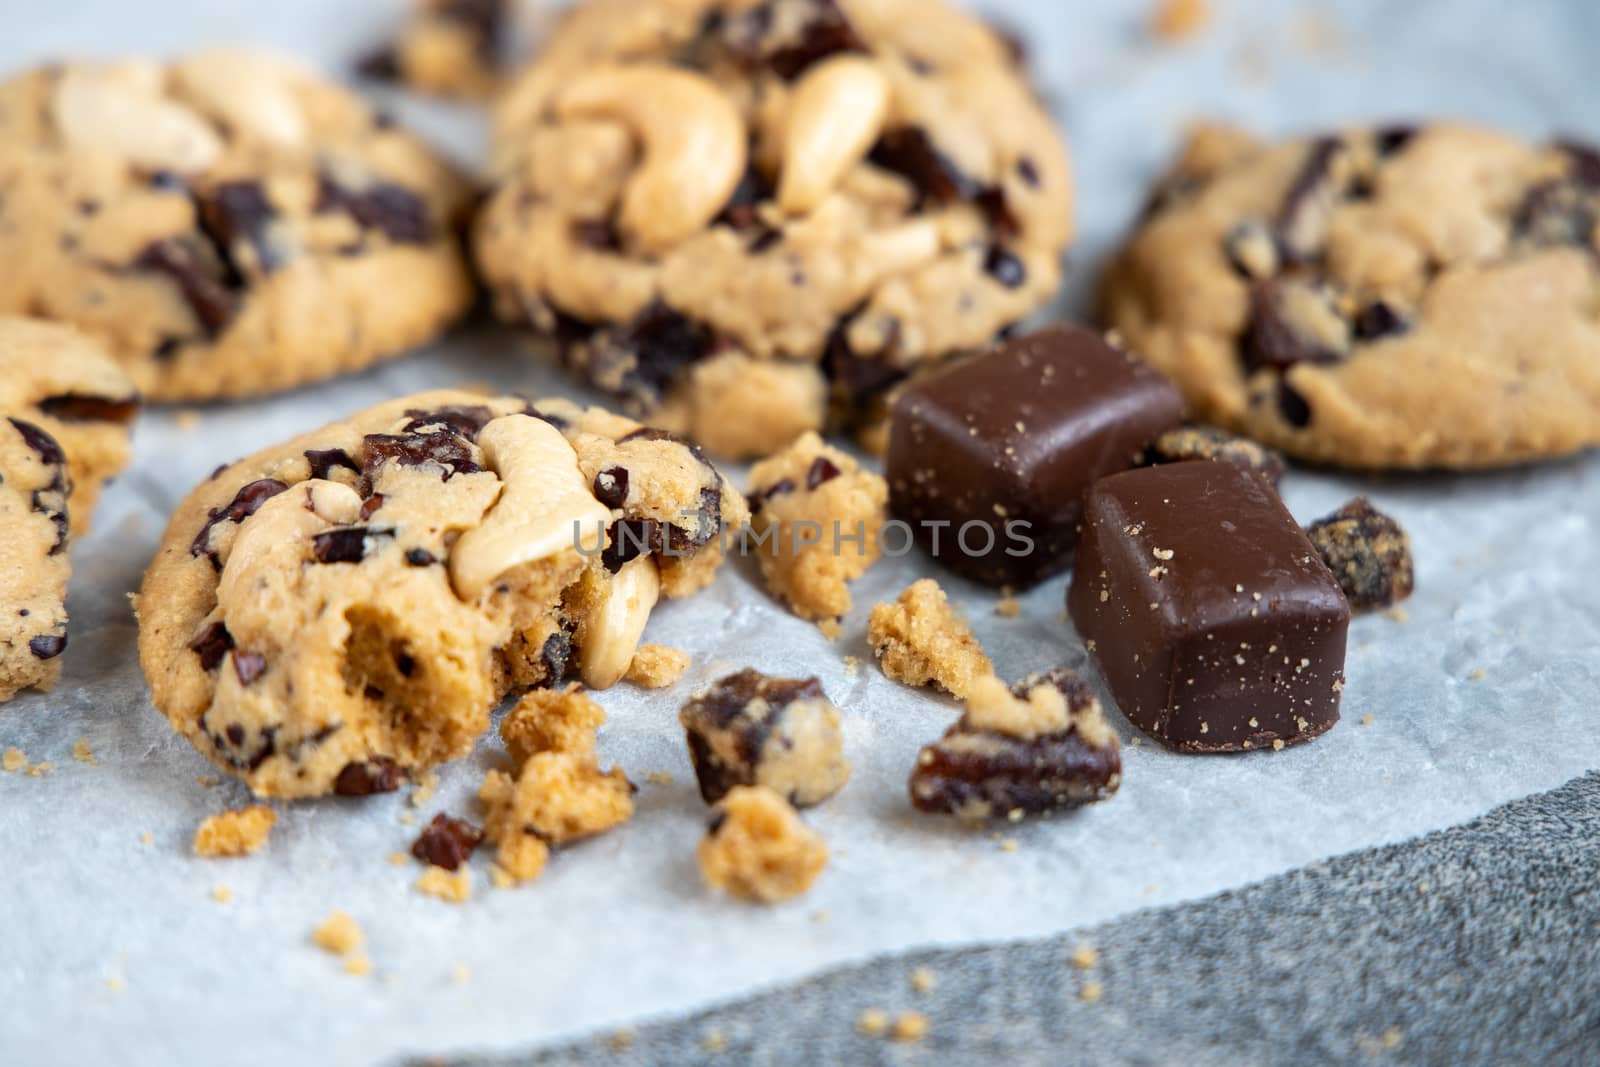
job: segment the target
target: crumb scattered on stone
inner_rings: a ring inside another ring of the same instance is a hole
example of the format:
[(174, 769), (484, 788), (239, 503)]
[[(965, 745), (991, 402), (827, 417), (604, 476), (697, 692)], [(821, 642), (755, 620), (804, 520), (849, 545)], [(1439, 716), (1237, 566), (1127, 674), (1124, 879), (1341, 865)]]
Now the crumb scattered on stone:
[(1203, 30), (1212, 17), (1207, 0), (1159, 0), (1150, 14), (1150, 31), (1159, 39), (1170, 43), (1188, 39)]
[(207, 858), (236, 857), (254, 854), (267, 844), (276, 816), (271, 809), (261, 805), (255, 805), (242, 809), (225, 811), (204, 820), (196, 831), (193, 841), (193, 849), (196, 855)]
[(868, 637), (887, 677), (911, 686), (931, 684), (959, 698), (964, 698), (975, 680), (993, 673), (993, 665), (965, 622), (948, 602), (945, 592), (934, 579), (922, 579), (907, 587), (895, 601), (876, 604), (869, 616)]
[(10, 747), (5, 750), (3, 757), (0, 757), (0, 766), (3, 766), (4, 771), (9, 773), (17, 771), (26, 767), (28, 763), (26, 755), (19, 749), (15, 747)]
[(1085, 1003), (1097, 1003), (1102, 999), (1104, 991), (1103, 985), (1100, 981), (1091, 979), (1083, 983), (1078, 992), (1079, 999)]
[(452, 903), (463, 903), (470, 899), (471, 893), (470, 869), (464, 866), (453, 873), (438, 867), (429, 865), (414, 885), (419, 892)]
[(705, 1033), (701, 1040), (700, 1045), (704, 1051), (712, 1053), (720, 1053), (727, 1048), (728, 1040), (726, 1034), (722, 1029), (714, 1027)]
[(78, 762), (97, 766), (98, 762), (87, 737), (81, 737), (74, 744), (72, 748), (72, 758)]
[(1383, 1048), (1388, 1049), (1393, 1049), (1398, 1047), (1402, 1043), (1403, 1035), (1399, 1026), (1391, 1026), (1385, 1030), (1380, 1040)]
[(621, 1052), (632, 1047), (636, 1039), (635, 1030), (625, 1028), (616, 1031), (608, 1038), (608, 1045), (612, 1051)]
[(827, 865), (828, 849), (822, 838), (807, 826), (786, 798), (766, 786), (734, 786), (713, 809), (706, 834), (698, 846), (697, 859), (706, 884), (746, 900), (775, 904), (806, 892)]
[(1367, 713), (1362, 716), (1360, 721), (1362, 725), (1369, 725), (1375, 721), (1375, 716), (1371, 713)]
[(890, 1021), (887, 1012), (876, 1008), (869, 1008), (862, 1011), (856, 1021), (856, 1027), (859, 1032), (868, 1036), (881, 1036), (888, 1031)]
[(931, 992), (937, 985), (937, 979), (935, 974), (930, 968), (920, 967), (913, 970), (909, 977), (910, 984), (914, 991), (921, 993)]
[(687, 670), (691, 662), (689, 654), (672, 647), (658, 644), (649, 644), (638, 647), (625, 675), (626, 680), (642, 687), (652, 689), (669, 687), (677, 682)]
[(335, 955), (344, 955), (361, 950), (365, 943), (364, 933), (358, 922), (348, 912), (336, 910), (314, 929), (312, 935), (315, 945)]
[(894, 1021), (890, 1036), (894, 1041), (906, 1043), (921, 1041), (926, 1035), (929, 1028), (927, 1016), (919, 1011), (907, 1011), (899, 1014)]
[(219, 884), (213, 888), (211, 894), (212, 898), (219, 904), (225, 904), (230, 902), (234, 895), (231, 887), (225, 884)]
[(816, 623), (817, 627), (824, 637), (831, 641), (839, 639), (843, 634), (843, 628), (841, 622), (834, 618), (823, 618)]
[(1021, 603), (1015, 596), (1006, 596), (996, 602), (994, 609), (996, 615), (1006, 618), (1014, 618), (1021, 614)]
[(1071, 964), (1078, 970), (1090, 970), (1098, 965), (1100, 958), (1098, 950), (1088, 943), (1080, 943), (1074, 950), (1070, 960)]

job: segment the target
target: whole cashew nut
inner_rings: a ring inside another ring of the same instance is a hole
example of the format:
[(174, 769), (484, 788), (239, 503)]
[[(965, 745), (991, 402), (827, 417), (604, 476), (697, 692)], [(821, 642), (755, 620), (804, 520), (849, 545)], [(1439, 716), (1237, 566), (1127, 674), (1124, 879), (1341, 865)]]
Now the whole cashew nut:
[(140, 167), (190, 173), (206, 169), (223, 153), (222, 141), (207, 123), (193, 112), (159, 96), (159, 82), (154, 84), (135, 67), (69, 68), (59, 78), (52, 103), (53, 116), (67, 146), (80, 151), (108, 151)]
[(660, 596), (659, 571), (654, 557), (645, 554), (630, 561), (610, 578), (605, 598), (581, 618), (575, 638), (578, 646), (580, 678), (591, 690), (609, 688), (622, 678), (631, 662), (651, 612)]
[(642, 64), (601, 69), (577, 80), (558, 97), (555, 110), (561, 119), (609, 118), (626, 124), (642, 143), (643, 159), (624, 192), (619, 226), (647, 251), (661, 252), (706, 226), (721, 211), (745, 172), (747, 148), (745, 124), (735, 105), (715, 84), (698, 74), (671, 66)]
[(804, 214), (817, 206), (849, 169), (862, 160), (880, 133), (888, 115), (892, 88), (887, 78), (871, 60), (844, 54), (811, 67), (792, 94), (784, 132), (782, 169), (777, 196), (778, 206), (787, 214)]
[(306, 120), (292, 89), (294, 81), (304, 73), (293, 61), (271, 53), (245, 48), (214, 48), (192, 53), (173, 65), (176, 87), (199, 108), (231, 126), (278, 145), (292, 148), (304, 144), (307, 136)]
[(479, 434), (478, 442), (490, 467), (498, 472), (503, 484), (501, 495), (478, 526), (464, 532), (456, 542), (449, 561), (453, 588), (464, 601), (474, 600), (500, 575), (520, 564), (551, 557), (575, 546), (578, 538), (607, 525), (611, 511), (595, 499), (578, 466), (576, 454), (564, 436), (550, 424), (533, 416), (514, 414), (491, 420)]

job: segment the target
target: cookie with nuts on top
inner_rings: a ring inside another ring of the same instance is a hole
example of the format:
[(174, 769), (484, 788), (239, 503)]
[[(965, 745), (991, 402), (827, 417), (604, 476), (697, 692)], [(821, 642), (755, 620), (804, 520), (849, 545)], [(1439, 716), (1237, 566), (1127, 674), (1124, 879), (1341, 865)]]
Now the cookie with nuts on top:
[(888, 388), (920, 365), (983, 345), (1051, 298), (1060, 278), (1059, 257), (1072, 235), (1072, 179), (1065, 145), (1001, 34), (939, 0), (587, 0), (569, 11), (497, 106), (492, 192), (475, 226), (475, 252), (500, 314), (551, 341), (563, 364), (653, 422), (689, 435), (722, 456), (769, 455), (805, 431), (870, 418)]
[(443, 390), (394, 400), (224, 468), (179, 506), (138, 596), (141, 661), (157, 707), (205, 756), (264, 796), (358, 795), (397, 788), (403, 774), (465, 755), (489, 725), (489, 712), (505, 692), (552, 684), (572, 672), (592, 688), (605, 688), (623, 677), (657, 598), (687, 595), (710, 581), (724, 556), (723, 535), (747, 521), (743, 499), (694, 446), (605, 411), (571, 404)]
[(210, 399), (264, 393), (361, 368), (426, 342), (469, 306), (474, 294), (457, 236), (470, 200), (465, 181), (423, 144), (376, 114), (359, 98), (281, 56), (239, 49), (212, 49), (172, 61), (73, 62), (34, 68), (0, 85), (0, 259), (29, 266), (0, 276), (0, 310), (27, 313), (76, 325), (104, 344), (146, 396), (156, 400)]
[(1139, 229), (1107, 274), (1102, 294), (1104, 316), (1133, 349), (1174, 379), (1197, 415), (1308, 460), (1360, 468), (1493, 467), (1566, 454), (1600, 442), (1600, 332), (1595, 328), (1594, 297), (1600, 273), (1600, 150), (1572, 143), (1531, 145), (1492, 130), (1443, 125), (1381, 128), (1269, 145), (1218, 126), (1199, 129), (1154, 195)]
[(58, 679), (67, 642), (66, 592), (70, 569), (67, 547), (71, 535), (85, 532), (102, 484), (121, 470), (128, 458), (128, 428), (139, 403), (130, 382), (92, 341), (70, 328), (36, 320), (0, 316), (0, 701), (8, 700), (23, 688), (48, 689)]

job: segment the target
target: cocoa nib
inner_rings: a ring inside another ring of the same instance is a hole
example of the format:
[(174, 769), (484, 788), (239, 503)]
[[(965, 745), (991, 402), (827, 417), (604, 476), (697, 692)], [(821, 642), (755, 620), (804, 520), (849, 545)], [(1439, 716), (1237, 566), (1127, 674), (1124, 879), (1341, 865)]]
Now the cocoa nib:
[(220, 183), (207, 193), (195, 197), (202, 227), (218, 248), (224, 251), (229, 262), (238, 263), (238, 247), (243, 244), (251, 249), (262, 272), (269, 272), (282, 264), (281, 258), (267, 238), (267, 227), (277, 216), (260, 183), (248, 179)]
[(166, 238), (148, 245), (132, 262), (132, 269), (165, 275), (175, 285), (207, 337), (214, 340), (224, 332), (238, 313), (243, 279), (231, 265), (218, 257), (214, 250), (197, 238)]
[(819, 456), (814, 459), (807, 472), (806, 483), (808, 491), (814, 491), (827, 482), (837, 478), (842, 472), (838, 466), (825, 456)]
[(139, 404), (137, 397), (114, 398), (69, 393), (45, 399), (38, 404), (44, 414), (65, 422), (85, 422), (96, 421), (128, 424), (137, 412)]
[(593, 494), (600, 503), (609, 508), (620, 508), (627, 499), (630, 485), (630, 476), (627, 468), (619, 466), (611, 466), (598, 472), (594, 478), (592, 488)]
[(866, 47), (835, 0), (766, 0), (730, 20), (724, 28), (724, 39), (730, 52), (747, 66), (765, 66), (785, 80), (793, 80), (818, 61), (840, 53), (867, 51)]
[(327, 480), (335, 468), (343, 468), (359, 474), (362, 470), (345, 449), (335, 448), (323, 450), (308, 450), (304, 453), (309, 465), (311, 479)]
[(454, 432), (445, 429), (425, 434), (367, 435), (364, 439), (364, 476), (369, 485), (383, 465), (391, 461), (404, 466), (432, 466), (442, 471), (441, 480), (448, 481), (453, 475), (479, 473), (482, 469), (473, 457), (470, 445)]
[(1079, 730), (1080, 715), (1100, 716), (1097, 703), (1087, 687), (1070, 671), (1058, 670), (1022, 681), (1012, 691), (1021, 700), (1037, 685), (1051, 685), (1061, 691), (1074, 717), (1065, 730), (1029, 737), (978, 728), (967, 713), (938, 741), (923, 748), (908, 783), (912, 802), (919, 811), (951, 814), (974, 819), (1046, 814), (1102, 800), (1114, 793), (1120, 784), (1120, 752), (1113, 736), (1086, 735)]
[(67, 645), (67, 635), (63, 634), (35, 636), (29, 640), (29, 650), (37, 659), (48, 660), (57, 657), (64, 651)]
[(431, 411), (408, 409), (405, 413), (409, 420), (401, 429), (402, 433), (411, 434), (438, 429), (447, 429), (466, 439), (475, 441), (480, 431), (494, 416), (489, 407), (478, 405), (450, 406)]
[(346, 563), (359, 563), (364, 559), (371, 539), (393, 538), (395, 532), (393, 527), (356, 526), (330, 530), (316, 535), (313, 539), (313, 554), (316, 561), (323, 564)]
[(1363, 496), (1348, 502), (1337, 511), (1307, 527), (1305, 533), (1340, 585), (1352, 610), (1364, 611), (1392, 604), (1409, 596), (1414, 587), (1414, 571), (1408, 535), (1394, 519), (1379, 511)]
[(396, 243), (425, 244), (434, 237), (434, 228), (429, 219), (426, 204), (412, 191), (394, 183), (376, 180), (357, 191), (342, 185), (329, 174), (319, 174), (315, 210), (320, 213), (342, 211), (363, 228), (377, 230)]
[(419, 567), (429, 566), (438, 561), (435, 556), (427, 550), (422, 548), (411, 548), (406, 551), (405, 558), (408, 565)]
[(434, 866), (451, 871), (457, 870), (470, 856), (482, 839), (482, 831), (470, 822), (441, 813), (436, 814), (411, 847), (411, 852), (415, 857)]
[(375, 756), (369, 760), (348, 763), (339, 773), (334, 784), (334, 793), (343, 796), (364, 796), (392, 792), (398, 789), (403, 779), (401, 769), (393, 760), (382, 756)]
[(565, 677), (572, 654), (572, 630), (565, 628), (554, 632), (546, 639), (541, 650), (540, 659), (546, 670), (545, 685), (556, 685)]
[(592, 332), (583, 344), (580, 359), (590, 380), (623, 400), (640, 408), (654, 407), (685, 368), (711, 353), (715, 339), (710, 330), (657, 300), (627, 323), (604, 327)]
[(265, 656), (259, 653), (235, 649), (233, 655), (233, 663), (236, 675), (241, 685), (248, 687), (258, 680), (267, 668), (267, 662)]
[[(203, 554), (210, 554), (209, 542), (212, 528), (222, 522), (240, 523), (253, 514), (269, 499), (288, 489), (286, 484), (275, 479), (257, 479), (240, 488), (230, 503), (223, 507), (211, 509), (206, 522), (197, 534), (191, 545), (191, 555), (198, 557)], [(212, 554), (213, 564), (220, 566), (220, 561)]]
[(233, 638), (222, 621), (218, 620), (207, 625), (187, 646), (198, 655), (203, 669), (209, 671), (218, 667), (228, 652), (234, 648)]
[[(60, 467), (67, 463), (64, 452), (53, 436), (35, 424), (15, 418), (8, 418), (8, 422), (14, 427), (25, 443), (39, 458), (41, 462), (49, 466)], [(54, 484), (53, 488), (60, 488), (59, 484)]]
[(943, 203), (975, 200), (984, 190), (980, 184), (967, 177), (954, 162), (938, 150), (925, 130), (914, 126), (901, 126), (886, 131), (868, 154), (873, 164), (906, 178), (923, 198)]

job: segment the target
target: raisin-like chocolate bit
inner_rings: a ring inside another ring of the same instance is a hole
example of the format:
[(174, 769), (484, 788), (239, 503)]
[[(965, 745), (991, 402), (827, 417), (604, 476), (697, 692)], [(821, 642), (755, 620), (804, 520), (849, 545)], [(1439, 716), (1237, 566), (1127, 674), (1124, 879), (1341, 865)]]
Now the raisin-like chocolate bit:
[(250, 686), (265, 672), (267, 665), (265, 656), (259, 653), (234, 649), (233, 658), (235, 672), (241, 685)]
[(625, 401), (647, 408), (655, 406), (684, 368), (710, 354), (715, 343), (711, 331), (657, 300), (627, 323), (598, 329), (585, 342), (587, 350), (586, 373), (595, 383)]
[(1326, 137), (1313, 142), (1280, 207), (1275, 222), (1275, 229), (1285, 258), (1292, 263), (1304, 263), (1320, 255), (1328, 220), (1340, 190), (1336, 187), (1334, 163), (1345, 147), (1338, 138)]
[(1414, 589), (1414, 570), (1408, 535), (1394, 519), (1376, 509), (1366, 497), (1356, 497), (1332, 514), (1307, 526), (1305, 534), (1334, 575), (1353, 611), (1365, 611), (1390, 605), (1409, 596)]
[(1286, 381), (1279, 381), (1276, 392), (1276, 400), (1279, 413), (1290, 426), (1296, 428), (1304, 428), (1310, 425), (1312, 418), (1312, 412), (1308, 401)]
[(475, 441), (484, 426), (494, 418), (493, 412), (484, 405), (456, 405), (429, 411), (418, 409), (409, 409), (405, 412), (409, 420), (401, 429), (402, 433), (414, 434), (432, 428), (445, 428), (470, 441)]
[(886, 131), (870, 151), (868, 158), (875, 165), (906, 178), (916, 189), (921, 197), (942, 203), (974, 200), (984, 191), (982, 186), (965, 175), (954, 162), (938, 150), (925, 129), (913, 126), (901, 126)]
[(1374, 133), (1374, 143), (1380, 157), (1391, 156), (1403, 150), (1420, 131), (1415, 125), (1403, 124), (1396, 124), (1378, 128)]
[[(287, 490), (288, 486), (282, 482), (271, 478), (254, 480), (242, 487), (228, 505), (210, 510), (207, 518), (191, 545), (191, 555), (197, 557), (203, 554), (209, 554), (209, 541), (212, 528), (222, 522), (240, 523), (252, 515), (269, 499)], [(213, 564), (219, 562), (213, 554)]]
[(731, 53), (748, 66), (764, 65), (785, 80), (793, 80), (818, 61), (844, 52), (864, 52), (868, 50), (835, 0), (767, 0), (728, 21), (724, 30), (724, 38)]
[(442, 470), (442, 481), (448, 481), (453, 475), (479, 473), (482, 469), (473, 458), (470, 446), (458, 435), (450, 431), (443, 430), (428, 434), (368, 435), (363, 439), (364, 457), (363, 476), (370, 485), (379, 470), (385, 463), (392, 461), (404, 466), (433, 466)]
[(36, 453), (44, 464), (59, 467), (66, 463), (65, 454), (53, 436), (33, 423), (15, 418), (8, 418), (8, 422), (14, 427), (29, 448)]
[(148, 245), (132, 262), (132, 269), (162, 274), (174, 283), (208, 338), (214, 340), (224, 332), (237, 315), (240, 305), (238, 290), (243, 282), (230, 267), (217, 261), (216, 255), (195, 240), (184, 238), (169, 238)]
[(429, 566), (437, 562), (436, 557), (428, 550), (419, 547), (408, 549), (405, 554), (405, 558), (408, 565), (416, 567), (422, 567)]
[(1361, 341), (1372, 341), (1406, 332), (1410, 325), (1407, 319), (1386, 302), (1381, 300), (1375, 300), (1364, 305), (1358, 312), (1352, 324), (1355, 338)]
[(267, 228), (277, 215), (260, 183), (249, 180), (222, 182), (208, 193), (196, 198), (201, 225), (217, 247), (225, 252), (230, 263), (238, 263), (237, 247), (241, 242), (251, 248), (262, 272), (270, 272), (282, 263), (279, 252), (267, 239)]
[(359, 511), (360, 521), (365, 522), (383, 506), (385, 501), (384, 495), (380, 493), (373, 493), (362, 502)]
[(1596, 227), (1600, 222), (1600, 188), (1589, 188), (1569, 178), (1546, 181), (1531, 187), (1512, 217), (1513, 236), (1535, 247), (1590, 247)]
[(357, 474), (361, 474), (361, 468), (345, 449), (335, 448), (323, 450), (308, 450), (304, 453), (309, 465), (311, 479), (327, 480), (335, 468), (347, 469)]
[(621, 508), (628, 495), (630, 484), (630, 475), (627, 468), (619, 466), (611, 466), (597, 473), (593, 482), (592, 491), (597, 500), (608, 508)]
[(1320, 287), (1298, 279), (1284, 278), (1259, 284), (1251, 292), (1251, 318), (1242, 341), (1242, 352), (1247, 369), (1251, 371), (1266, 368), (1281, 372), (1300, 363), (1335, 363), (1346, 357), (1350, 341), (1350, 325), (1339, 313), (1330, 294)]
[(825, 456), (819, 454), (813, 462), (807, 472), (806, 483), (808, 491), (814, 491), (822, 485), (836, 478), (842, 473), (839, 467)]
[(1585, 188), (1600, 190), (1600, 149), (1590, 144), (1572, 140), (1556, 141), (1556, 147), (1566, 155), (1570, 162), (1572, 179)]
[(1059, 670), (1026, 679), (1009, 690), (994, 677), (976, 683), (962, 718), (938, 741), (922, 749), (908, 784), (913, 807), (922, 812), (953, 814), (964, 819), (1006, 818), (1015, 821), (1027, 815), (1047, 814), (1103, 800), (1118, 790), (1121, 774), (1119, 746), (1089, 688), (1071, 671)]
[(44, 414), (65, 422), (111, 422), (127, 425), (137, 413), (139, 404), (137, 397), (116, 398), (75, 394), (65, 394), (44, 399), (38, 406)]
[(794, 482), (789, 478), (785, 477), (762, 490), (755, 491), (748, 495), (748, 506), (752, 512), (757, 512), (764, 506), (767, 501), (775, 497), (793, 492), (796, 487)]
[(203, 715), (200, 726), (207, 733), (221, 758), (233, 767), (253, 771), (278, 752), (276, 740), (278, 726), (265, 726), (259, 732), (259, 739), (253, 749), (247, 750), (246, 743), (250, 737), (250, 732), (240, 723), (230, 723), (221, 734), (210, 729)]
[(1277, 488), (1287, 468), (1282, 454), (1261, 444), (1209, 426), (1185, 426), (1167, 432), (1158, 437), (1145, 454), (1145, 465), (1199, 460), (1211, 460), (1227, 462), (1257, 474)]
[(571, 624), (547, 637), (541, 650), (540, 659), (546, 670), (545, 685), (557, 685), (565, 678), (573, 652)]
[(609, 530), (609, 542), (601, 554), (601, 560), (604, 567), (613, 574), (619, 572), (624, 565), (643, 555), (664, 550), (667, 543), (667, 535), (662, 524), (652, 519), (624, 519), (613, 523)]
[(315, 211), (320, 213), (342, 211), (364, 228), (378, 230), (395, 243), (425, 244), (434, 237), (434, 228), (429, 219), (426, 203), (412, 191), (391, 182), (375, 181), (358, 191), (346, 188), (325, 173), (319, 176)]
[(767, 785), (799, 808), (821, 803), (840, 789), (849, 777), (850, 765), (843, 757), (839, 711), (828, 700), (817, 678), (795, 679), (770, 677), (750, 668), (721, 679), (685, 704), (680, 714), (703, 800), (713, 805), (737, 785)]
[(323, 564), (346, 563), (360, 563), (365, 557), (370, 539), (392, 538), (395, 533), (394, 527), (356, 526), (330, 530), (316, 535), (313, 539), (313, 553), (316, 561)]
[(46, 660), (55, 658), (62, 654), (67, 646), (67, 635), (63, 633), (52, 635), (41, 635), (31, 638), (29, 642), (30, 651), (37, 659)]
[(842, 320), (830, 333), (823, 359), (823, 371), (836, 393), (842, 394), (848, 408), (857, 409), (865, 407), (870, 399), (883, 393), (906, 377), (905, 369), (880, 356), (860, 356), (852, 350), (847, 339), (848, 320)]
[(1022, 260), (1003, 246), (996, 243), (990, 247), (984, 258), (984, 270), (1001, 285), (1007, 288), (1017, 288), (1025, 284), (1027, 276), (1026, 268)]
[(403, 779), (400, 767), (391, 759), (381, 756), (376, 756), (369, 760), (348, 763), (341, 769), (334, 783), (334, 791), (336, 795), (358, 797), (393, 792), (398, 789)]
[(482, 831), (470, 822), (441, 812), (436, 814), (411, 847), (413, 856), (433, 866), (454, 872), (466, 861), (482, 840)]
[(228, 652), (234, 649), (233, 638), (223, 622), (219, 620), (208, 624), (187, 646), (198, 655), (203, 669), (209, 671), (218, 667)]

